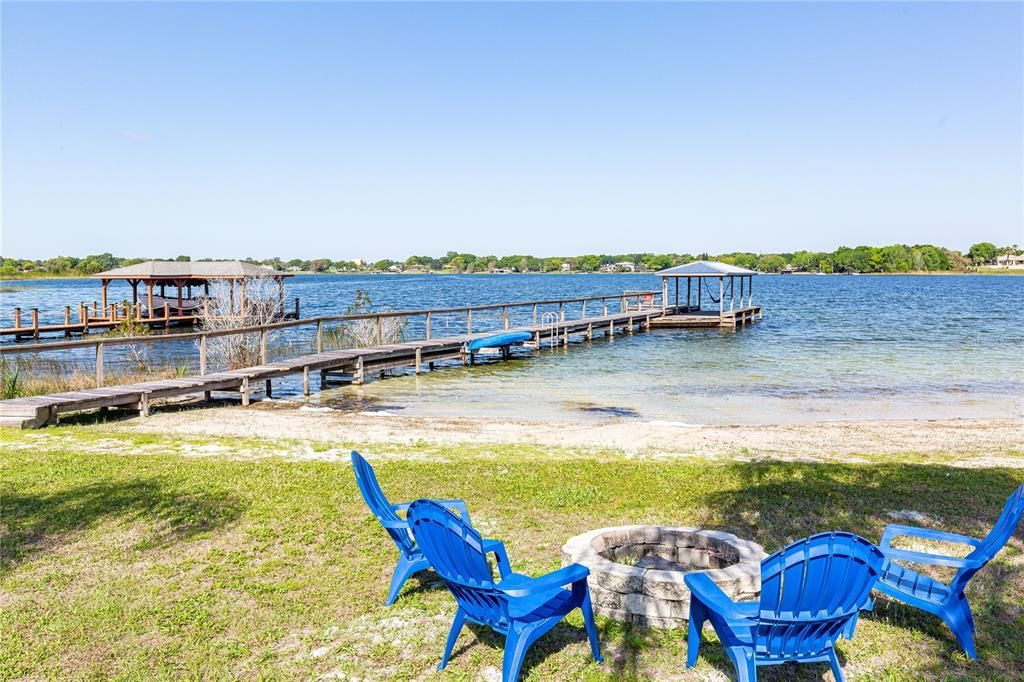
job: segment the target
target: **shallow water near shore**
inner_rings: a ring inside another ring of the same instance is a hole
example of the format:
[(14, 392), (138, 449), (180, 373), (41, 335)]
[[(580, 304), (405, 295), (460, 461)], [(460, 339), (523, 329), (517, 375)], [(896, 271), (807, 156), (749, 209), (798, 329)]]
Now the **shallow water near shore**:
[[(559, 420), (584, 424), (612, 420), (664, 421), (688, 424), (755, 423), (799, 423), (840, 420), (986, 418), (1015, 418), (1024, 415), (1024, 332), (1019, 305), (1024, 298), (1024, 277), (946, 276), (756, 276), (753, 299), (765, 309), (764, 321), (732, 333), (718, 330), (665, 330), (571, 344), (568, 349), (520, 350), (510, 362), (484, 361), (470, 368), (453, 363), (418, 377), (402, 372), (385, 380), (313, 393), (311, 403), (370, 414), (436, 417), (453, 416)], [(289, 297), (300, 296), (303, 316), (343, 313), (359, 288), (368, 291), (379, 309), (408, 309), (622, 293), (626, 289), (659, 289), (661, 280), (651, 275), (421, 275), (413, 276), (303, 276), (289, 281)], [(96, 296), (97, 283), (85, 279), (18, 283), (17, 291), (4, 294), (4, 308), (40, 306), (43, 311)], [(195, 345), (183, 342), (154, 354), (150, 361), (194, 363)], [(299, 378), (275, 381), (275, 397), (302, 400)], [(459, 332), (465, 317), (435, 317), (435, 335)], [(276, 342), (297, 347), (309, 341), (311, 330), (283, 333)], [(474, 330), (500, 329), (499, 315), (474, 314)], [(512, 325), (529, 323), (531, 310), (512, 311)], [(422, 322), (414, 321), (405, 329), (409, 338), (422, 337)], [(567, 316), (579, 315), (579, 309), (567, 309)], [(113, 356), (108, 365), (128, 360)]]

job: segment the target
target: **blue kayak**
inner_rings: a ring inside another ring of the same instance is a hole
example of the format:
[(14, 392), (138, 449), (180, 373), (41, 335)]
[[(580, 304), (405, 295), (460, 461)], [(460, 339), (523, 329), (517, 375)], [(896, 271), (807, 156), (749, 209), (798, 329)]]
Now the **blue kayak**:
[(529, 332), (509, 332), (478, 338), (468, 343), (466, 350), (471, 352), (485, 348), (499, 348), (531, 340), (533, 335)]

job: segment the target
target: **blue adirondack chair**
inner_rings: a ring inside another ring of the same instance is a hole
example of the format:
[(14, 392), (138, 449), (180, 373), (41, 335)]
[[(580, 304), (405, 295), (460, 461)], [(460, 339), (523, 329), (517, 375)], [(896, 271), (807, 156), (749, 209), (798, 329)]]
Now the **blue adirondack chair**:
[[(351, 460), (356, 480), (361, 493), (370, 510), (392, 538), (399, 551), (399, 559), (392, 577), (387, 598), (385, 604), (389, 606), (393, 604), (406, 581), (417, 572), (430, 568), (430, 564), (418, 547), (410, 533), (407, 520), (400, 518), (398, 514), (408, 510), (410, 503), (391, 504), (382, 491), (371, 465), (357, 451), (351, 451)], [(462, 500), (438, 500), (440, 504), (458, 511), (469, 525), (470, 519), (466, 503)]]
[[(973, 636), (976, 630), (965, 589), (972, 576), (992, 559), (1009, 540), (1024, 514), (1024, 485), (1020, 485), (1008, 499), (996, 524), (984, 539), (979, 540), (968, 536), (916, 527), (889, 524), (884, 531), (880, 544), (881, 551), (891, 560), (950, 567), (960, 569), (948, 585), (892, 561), (876, 586), (879, 591), (933, 614), (944, 620), (969, 658), (976, 659), (976, 653)], [(974, 548), (966, 557), (960, 558), (892, 548), (891, 541), (897, 536), (907, 536), (966, 545)]]
[(829, 662), (837, 682), (845, 679), (833, 645), (839, 637), (852, 635), (852, 627), (861, 608), (865, 605), (886, 561), (878, 548), (861, 537), (845, 532), (815, 534), (763, 559), (761, 567), (761, 596), (759, 602), (734, 602), (704, 573), (687, 574), (684, 579), (691, 592), (687, 668), (696, 665), (704, 620), (710, 621), (734, 665), (740, 682), (757, 680), (757, 666), (796, 662), (800, 663)]
[[(438, 670), (444, 670), (460, 632), (466, 620), (488, 627), (506, 636), (503, 665), (503, 682), (517, 681), (527, 651), (534, 641), (550, 630), (576, 607), (581, 609), (595, 662), (602, 663), (587, 581), (589, 570), (580, 564), (572, 564), (537, 579), (511, 572), (504, 547), (499, 543), (487, 545), (476, 530), (465, 521), (435, 502), (419, 499), (409, 507), (408, 516), (410, 527), (420, 547), (454, 597), (458, 607)], [(497, 555), (500, 580), (496, 582), (487, 560), (489, 552)]]

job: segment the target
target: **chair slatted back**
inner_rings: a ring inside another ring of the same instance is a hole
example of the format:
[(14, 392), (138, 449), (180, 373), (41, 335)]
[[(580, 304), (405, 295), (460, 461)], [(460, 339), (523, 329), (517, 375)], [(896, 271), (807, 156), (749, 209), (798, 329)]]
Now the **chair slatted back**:
[(418, 500), (409, 507), (408, 520), (418, 546), (446, 585), (459, 605), (471, 620), (502, 629), (508, 625), (508, 597), (497, 589), (485, 554), (481, 535), (461, 518), (437, 503), (427, 500)]
[(760, 654), (783, 658), (813, 655), (832, 647), (845, 626), (864, 604), (886, 561), (876, 546), (859, 536), (842, 531), (815, 535), (795, 543), (771, 555), (762, 562), (762, 581), (757, 644)]
[(412, 559), (417, 553), (416, 545), (410, 533), (403, 528), (390, 528), (387, 524), (402, 521), (384, 494), (379, 484), (372, 467), (357, 451), (351, 451), (351, 459), (356, 481), (364, 500), (372, 513), (381, 522), (400, 550), (406, 557)]
[(996, 523), (988, 534), (974, 550), (967, 557), (981, 562), (980, 566), (961, 569), (950, 585), (962, 589), (971, 577), (994, 557), (1010, 539), (1024, 515), (1024, 484), (1022, 484), (1009, 497)]

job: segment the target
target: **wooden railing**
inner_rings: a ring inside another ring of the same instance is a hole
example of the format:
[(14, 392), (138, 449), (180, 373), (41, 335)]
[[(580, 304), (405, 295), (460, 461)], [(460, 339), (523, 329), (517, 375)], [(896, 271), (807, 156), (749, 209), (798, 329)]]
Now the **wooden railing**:
[(482, 305), (412, 310), (379, 311), (357, 314), (322, 316), (282, 321), (260, 325), (219, 330), (137, 336), (102, 336), (86, 339), (25, 344), (0, 344), (0, 356), (29, 353), (39, 353), (95, 347), (97, 384), (103, 386), (104, 348), (124, 345), (157, 344), (192, 340), (197, 342), (200, 374), (205, 376), (207, 368), (207, 342), (209, 338), (246, 334), (260, 334), (261, 364), (267, 362), (268, 335), (273, 331), (306, 326), (316, 326), (316, 353), (323, 352), (324, 324), (375, 319), (378, 341), (383, 343), (382, 324), (384, 319), (425, 317), (425, 339), (431, 339), (434, 315), (465, 315), (466, 334), (473, 334), (473, 312), (501, 311), (502, 328), (507, 329), (510, 325), (509, 310), (532, 307), (532, 324), (540, 324), (538, 313), (540, 306), (558, 306), (558, 319), (565, 322), (566, 306), (580, 304), (580, 320), (588, 317), (588, 303), (601, 302), (592, 317), (609, 314), (609, 302), (618, 304), (618, 312), (662, 307), (662, 291), (630, 291), (619, 295), (561, 299), (552, 299)]

